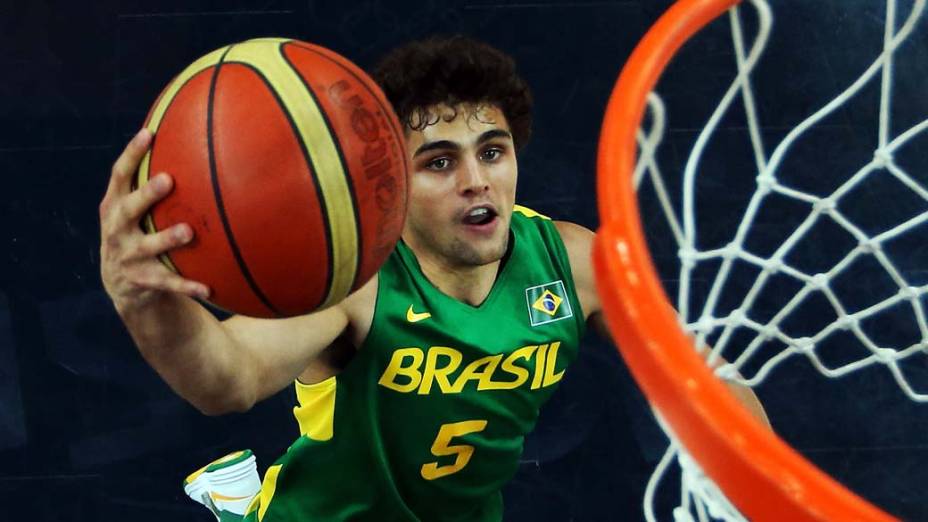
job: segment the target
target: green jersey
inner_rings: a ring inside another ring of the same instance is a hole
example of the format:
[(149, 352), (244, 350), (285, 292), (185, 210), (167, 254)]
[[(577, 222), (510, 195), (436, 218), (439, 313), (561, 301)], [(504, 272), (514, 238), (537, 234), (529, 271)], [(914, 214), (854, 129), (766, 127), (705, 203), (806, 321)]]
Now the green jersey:
[(541, 405), (547, 400), (576, 356), (584, 322), (564, 246), (552, 220), (518, 206), (511, 219), (511, 249), (486, 300), (479, 306), (471, 306), (442, 293), (425, 278), (412, 251), (401, 242), (379, 272), (377, 299), (370, 332), (352, 361), (339, 376), (312, 386), (298, 385), (300, 405), (294, 410), (303, 434), (267, 472), (262, 490), (249, 510), (249, 519), (272, 521), (497, 521), (502, 519), (501, 487), (516, 473), (525, 435), (533, 428)]

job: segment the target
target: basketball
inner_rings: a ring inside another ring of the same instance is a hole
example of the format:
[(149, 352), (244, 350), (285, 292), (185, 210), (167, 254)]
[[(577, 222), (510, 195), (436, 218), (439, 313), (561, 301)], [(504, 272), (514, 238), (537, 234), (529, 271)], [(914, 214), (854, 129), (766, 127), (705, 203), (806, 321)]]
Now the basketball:
[(303, 314), (335, 304), (369, 280), (393, 249), (402, 231), (406, 207), (406, 159), (401, 126), (381, 90), (358, 66), (326, 48), (296, 40), (263, 38), (230, 45), (203, 56), (170, 81), (152, 107), (145, 124), (156, 136), (137, 173), (137, 187), (163, 171), (174, 177), (174, 191), (152, 208), (142, 225), (149, 234), (184, 221), (194, 229), (195, 241), (162, 257), (164, 264), (184, 277), (204, 283), (211, 288), (210, 303), (231, 312), (256, 317), (283, 317)]

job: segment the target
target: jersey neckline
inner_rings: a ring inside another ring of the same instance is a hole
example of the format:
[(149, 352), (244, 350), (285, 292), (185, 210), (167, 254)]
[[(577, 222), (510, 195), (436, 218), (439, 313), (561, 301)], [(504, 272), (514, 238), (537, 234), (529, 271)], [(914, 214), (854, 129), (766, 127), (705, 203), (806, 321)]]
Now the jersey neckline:
[(501, 266), (488, 295), (478, 306), (471, 305), (447, 294), (434, 285), (425, 275), (413, 250), (401, 238), (397, 244), (397, 250), (403, 260), (409, 265), (416, 275), (423, 281), (422, 286), (430, 295), (453, 304), (461, 310), (471, 313), (479, 312), (490, 306), (500, 292), (499, 288), (505, 285), (512, 264), (511, 259), (516, 253), (515, 251), (519, 244), (510, 224), (509, 235), (509, 245), (506, 253), (501, 260)]

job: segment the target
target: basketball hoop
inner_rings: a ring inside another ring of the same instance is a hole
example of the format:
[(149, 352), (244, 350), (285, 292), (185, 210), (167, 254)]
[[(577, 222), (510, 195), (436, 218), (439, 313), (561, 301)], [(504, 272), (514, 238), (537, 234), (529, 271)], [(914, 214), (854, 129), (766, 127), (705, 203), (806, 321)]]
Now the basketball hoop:
[[(601, 224), (595, 245), (594, 262), (606, 320), (621, 353), (672, 440), (686, 450), (680, 461), (685, 473), (707, 475), (725, 495), (707, 504), (726, 512), (726, 497), (747, 519), (765, 521), (887, 521), (895, 519), (861, 498), (806, 460), (779, 437), (755, 420), (736, 400), (708, 364), (717, 355), (694, 348), (706, 344), (705, 336), (695, 328), (697, 335), (689, 335), (681, 325), (681, 319), (661, 283), (646, 242), (634, 182), (653, 160), (644, 144), (654, 144), (660, 138), (638, 131), (650, 103), (652, 116), (662, 108), (652, 93), (660, 75), (681, 46), (710, 22), (738, 4), (738, 0), (679, 0), (663, 15), (640, 42), (623, 69), (609, 101), (599, 145), (597, 187)], [(770, 14), (766, 2), (752, 1), (759, 14), (759, 42), (739, 59), (739, 74), (722, 105), (739, 94), (749, 98), (746, 79), (763, 46), (764, 32), (770, 28)], [(912, 28), (905, 25), (898, 33), (887, 31), (896, 46)], [(914, 0), (913, 14), (921, 13), (925, 0)], [(707, 488), (702, 497), (712, 497), (719, 492)], [(886, 56), (872, 67), (888, 67)], [(925, 289), (906, 287), (912, 292), (922, 296)], [(741, 519), (710, 512), (714, 518)], [(690, 252), (681, 253), (681, 263), (687, 263)], [(890, 145), (881, 135), (881, 151)], [(768, 181), (760, 170), (758, 185)]]

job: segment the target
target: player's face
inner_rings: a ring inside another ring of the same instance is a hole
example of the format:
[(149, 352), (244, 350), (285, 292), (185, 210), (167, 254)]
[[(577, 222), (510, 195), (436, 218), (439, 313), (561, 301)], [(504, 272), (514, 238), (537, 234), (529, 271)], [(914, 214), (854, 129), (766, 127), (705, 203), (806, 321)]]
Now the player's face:
[(410, 245), (440, 258), (447, 266), (458, 267), (482, 265), (501, 259), (507, 249), (510, 219), (515, 196), (517, 166), (514, 145), (508, 124), (501, 110), (493, 106), (476, 107), (464, 105), (457, 107), (456, 113), (446, 106), (438, 106), (431, 111), (439, 120), (420, 131), (407, 131), (407, 151), (411, 160), (410, 199), (403, 237)]

